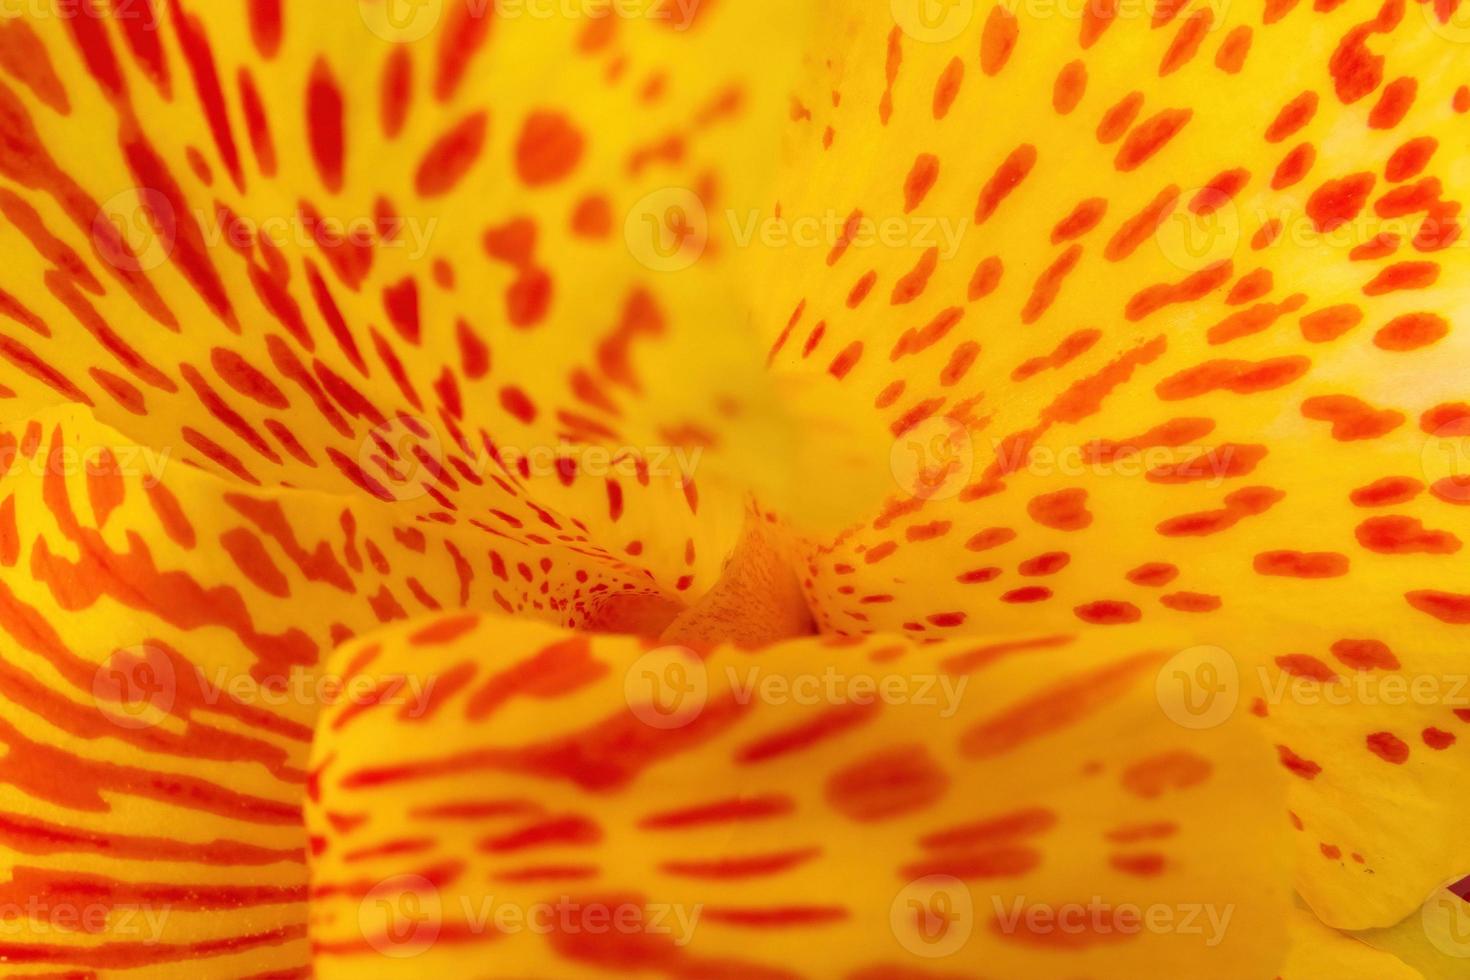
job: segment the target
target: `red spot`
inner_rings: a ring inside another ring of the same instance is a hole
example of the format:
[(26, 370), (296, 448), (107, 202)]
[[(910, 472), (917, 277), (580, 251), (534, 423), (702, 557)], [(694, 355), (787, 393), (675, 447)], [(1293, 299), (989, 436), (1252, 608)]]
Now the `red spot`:
[(1313, 91), (1305, 91), (1284, 106), (1267, 129), (1265, 135), (1266, 142), (1279, 143), (1297, 132), (1311, 121), (1317, 110), (1319, 101), (1317, 93)]
[(584, 137), (560, 111), (541, 110), (530, 114), (523, 124), (516, 147), (516, 159), (517, 171), (522, 181), (529, 186), (538, 186), (556, 182), (568, 176), (580, 161), (584, 147)]
[(1419, 312), (1402, 315), (1393, 319), (1375, 334), (1373, 341), (1376, 346), (1384, 350), (1399, 352), (1411, 351), (1434, 344), (1449, 333), (1449, 324), (1444, 318), (1434, 313)]
[(1253, 566), (1257, 574), (1311, 579), (1339, 577), (1348, 573), (1349, 563), (1347, 556), (1329, 552), (1307, 553), (1296, 551), (1281, 550), (1260, 553), (1254, 558)]
[(1021, 144), (1005, 159), (981, 191), (974, 218), (976, 224), (982, 224), (992, 216), (998, 207), (1030, 173), (1037, 160), (1036, 148), (1030, 144)]
[(1304, 418), (1332, 422), (1332, 437), (1338, 441), (1352, 441), (1379, 438), (1398, 428), (1406, 419), (1401, 412), (1387, 409), (1379, 410), (1354, 397), (1345, 395), (1330, 395), (1309, 398), (1302, 404), (1301, 411)]
[(1385, 477), (1363, 487), (1354, 489), (1349, 495), (1351, 502), (1359, 507), (1376, 507), (1400, 504), (1411, 500), (1424, 490), (1424, 484), (1419, 480), (1407, 477)]
[(1223, 40), (1217, 52), (1215, 62), (1216, 66), (1225, 73), (1233, 75), (1240, 71), (1249, 52), (1253, 36), (1252, 29), (1248, 26), (1242, 25), (1234, 28)]
[(530, 424), (536, 418), (536, 411), (535, 406), (523, 390), (514, 386), (507, 386), (501, 390), (500, 401), (503, 408), (513, 416), (525, 424)]
[(1085, 92), (1087, 81), (1087, 73), (1085, 65), (1081, 60), (1074, 60), (1062, 68), (1055, 81), (1053, 91), (1053, 108), (1060, 115), (1070, 114), (1080, 102)]
[(1438, 280), (1440, 268), (1436, 262), (1398, 262), (1383, 269), (1368, 283), (1363, 287), (1364, 295), (1377, 296), (1401, 290), (1411, 290), (1427, 288)]
[(1191, 303), (1202, 298), (1228, 282), (1233, 274), (1233, 263), (1227, 259), (1193, 273), (1177, 283), (1163, 283), (1147, 287), (1131, 297), (1125, 309), (1125, 317), (1132, 322), (1137, 322), (1170, 305)]
[(467, 116), (435, 143), (423, 157), (415, 178), (415, 188), (420, 197), (432, 198), (444, 195), (458, 185), (479, 157), (485, 138), (488, 119), (485, 112), (481, 111)]
[(1126, 173), (1135, 170), (1158, 152), (1183, 129), (1193, 116), (1192, 109), (1167, 109), (1161, 111), (1138, 125), (1129, 133), (1114, 160), (1115, 169)]
[(831, 776), (826, 783), (825, 796), (831, 806), (852, 820), (869, 822), (887, 819), (929, 807), (940, 799), (948, 788), (951, 779), (922, 745), (913, 745), (884, 749), (844, 768)]
[(1396, 736), (1388, 732), (1377, 732), (1366, 736), (1366, 742), (1368, 749), (1386, 761), (1398, 765), (1404, 764), (1409, 755), (1409, 746)]
[(1313, 192), (1306, 203), (1306, 213), (1320, 233), (1327, 233), (1356, 218), (1364, 206), (1376, 182), (1376, 176), (1369, 172), (1362, 172), (1342, 178), (1326, 181)]
[(394, 47), (384, 68), (379, 93), (379, 105), (380, 123), (385, 137), (390, 140), (395, 139), (403, 129), (412, 100), (413, 63), (407, 46)]
[(1333, 669), (1317, 658), (1307, 654), (1290, 654), (1275, 658), (1276, 665), (1284, 672), (1294, 677), (1314, 680), (1326, 683), (1336, 681), (1340, 678)]
[(1427, 165), (1438, 147), (1438, 142), (1434, 137), (1424, 136), (1410, 140), (1397, 148), (1385, 166), (1385, 178), (1392, 183), (1411, 179), (1419, 175)]
[(1085, 622), (1101, 625), (1124, 624), (1138, 621), (1141, 617), (1140, 609), (1129, 601), (1100, 600), (1078, 606), (1073, 610), (1077, 617)]
[(910, 213), (921, 203), (936, 181), (939, 173), (939, 161), (937, 156), (925, 153), (918, 156), (904, 182), (905, 213)]
[(1331, 647), (1334, 656), (1341, 662), (1352, 669), (1361, 671), (1374, 669), (1397, 670), (1401, 664), (1385, 643), (1377, 640), (1342, 639), (1335, 642)]
[(1162, 587), (1173, 581), (1179, 575), (1179, 569), (1174, 565), (1166, 563), (1149, 563), (1137, 567), (1126, 574), (1126, 578), (1134, 584), (1146, 587)]
[(406, 340), (416, 345), (420, 343), (420, 317), (419, 294), (416, 280), (411, 276), (395, 284), (384, 288), (383, 299), (385, 310), (398, 333)]
[(1423, 729), (1421, 736), (1426, 746), (1436, 750), (1444, 750), (1456, 742), (1456, 735), (1437, 728), (1431, 727)]
[(1000, 72), (1008, 61), (1017, 42), (1019, 32), (1017, 17), (998, 3), (991, 11), (984, 27), (981, 45), (981, 65), (985, 75), (994, 76)]
[(1096, 138), (1103, 144), (1111, 143), (1122, 137), (1132, 124), (1143, 104), (1144, 98), (1141, 92), (1133, 91), (1126, 95), (1104, 113), (1096, 130)]
[(948, 113), (960, 89), (964, 76), (964, 61), (955, 56), (937, 81), (932, 103), (932, 111), (935, 119), (943, 119)]
[(1041, 495), (1034, 498), (1027, 505), (1028, 514), (1039, 524), (1059, 530), (1073, 531), (1088, 527), (1092, 522), (1092, 514), (1086, 509), (1087, 491), (1078, 487)]
[(1417, 91), (1417, 81), (1410, 77), (1402, 77), (1388, 84), (1383, 90), (1377, 103), (1370, 112), (1367, 123), (1371, 129), (1392, 129), (1400, 123), (1412, 105)]
[(1169, 186), (1162, 191), (1136, 215), (1127, 220), (1112, 237), (1105, 249), (1104, 255), (1109, 261), (1116, 262), (1128, 257), (1145, 241), (1153, 235), (1174, 210), (1180, 193), (1177, 187)]
[(1382, 554), (1454, 554), (1462, 548), (1462, 542), (1453, 533), (1426, 529), (1418, 518), (1396, 515), (1370, 518), (1356, 528), (1355, 535), (1359, 543), (1367, 550)]
[(318, 174), (327, 190), (335, 194), (342, 190), (345, 147), (342, 94), (325, 61), (319, 58), (314, 67), (308, 84), (307, 97), (307, 123), (309, 143)]
[(1275, 389), (1292, 382), (1305, 375), (1311, 363), (1308, 358), (1301, 356), (1290, 356), (1258, 362), (1224, 359), (1211, 360), (1178, 373), (1160, 382), (1155, 389), (1158, 396), (1165, 401), (1181, 400), (1200, 396), (1218, 390), (1225, 390), (1240, 394), (1248, 394)]
[(1302, 335), (1307, 340), (1314, 343), (1329, 342), (1363, 321), (1364, 313), (1357, 307), (1350, 304), (1340, 304), (1317, 311), (1303, 317), (1300, 323)]
[(1449, 624), (1458, 625), (1470, 624), (1470, 595), (1455, 594), (1434, 590), (1420, 590), (1406, 593), (1405, 598), (1413, 607)]
[(252, 40), (256, 48), (266, 60), (274, 58), (280, 46), (282, 35), (282, 0), (250, 0), (249, 14)]

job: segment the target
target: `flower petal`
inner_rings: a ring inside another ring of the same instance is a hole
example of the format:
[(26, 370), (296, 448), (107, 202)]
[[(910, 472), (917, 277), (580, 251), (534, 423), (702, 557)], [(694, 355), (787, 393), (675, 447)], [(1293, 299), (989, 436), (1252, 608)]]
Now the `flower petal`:
[[(930, 638), (1022, 629), (1125, 628), (1131, 623), (1180, 625), (1234, 657), (1242, 674), (1241, 709), (1261, 691), (1296, 784), (1302, 894), (1329, 923), (1347, 929), (1395, 923), (1437, 883), (1470, 867), (1462, 833), (1465, 714), (1462, 656), (1470, 610), (1459, 554), (1470, 535), (1470, 405), (1457, 216), (1466, 185), (1448, 148), (1470, 96), (1449, 66), (1461, 51), (1443, 6), (1399, 2), (1299, 4), (1250, 4), (1089, 5), (1080, 22), (1056, 6), (952, 4), (930, 21), (833, 9), (846, 49), (816, 67), (800, 98), (778, 225), (837, 230), (818, 247), (773, 248), (766, 322), (775, 366), (826, 379), (834, 401), (882, 419), (891, 437), (866, 449), (874, 468), (891, 465), (895, 481), (888, 504), (840, 536), (813, 535), (804, 569), (821, 628), (847, 633), (895, 631)], [(1342, 683), (1345, 706), (1268, 693), (1303, 677)]]
[(1217, 978), (1272, 975), (1285, 947), (1286, 888), (1277, 777), (1247, 723), (1183, 736), (1161, 720), (1153, 689), (1165, 654), (1119, 646), (1109, 637), (1030, 637), (989, 644), (798, 640), (747, 653), (725, 646), (706, 654), (629, 638), (591, 637), (519, 621), (458, 616), (392, 627), (339, 652), (369, 675), (413, 676), (432, 698), (329, 711), (318, 728), (308, 822), (314, 840), (312, 935), (319, 978), (453, 975), (492, 957), (499, 975), (611, 976), (632, 970), (677, 977), (945, 977), (965, 975), (1134, 977), (1146, 972)]
[(1424, 975), (1391, 954), (1371, 947), (1355, 937), (1329, 928), (1307, 909), (1293, 909), (1290, 914), (1291, 950), (1281, 975), (1281, 980), (1311, 980), (1322, 977), (1331, 977), (1343, 980), (1424, 980)]
[[(85, 404), (140, 444), (175, 447), (205, 467), (260, 486), (301, 486), (410, 503), (421, 517), (478, 527), (488, 542), (507, 541), (506, 567), (525, 570), (528, 597), (511, 604), (534, 612), (540, 592), (575, 590), (577, 574), (625, 564), (668, 609), (542, 611), (567, 623), (669, 617), (714, 580), (738, 532), (748, 487), (789, 510), (815, 483), (791, 474), (820, 472), (849, 440), (824, 438), (805, 409), (785, 409), (766, 375), (728, 231), (688, 238), (680, 214), (768, 195), (800, 32), (774, 31), (762, 4), (651, 5), (644, 17), (613, 16), (595, 4), (575, 18), (466, 0), (417, 4), (137, 3), (101, 16), (66, 17), (64, 0), (44, 0), (34, 17), (9, 21), (0, 93), (2, 246), (13, 259), (0, 296), (0, 357), (15, 368), (0, 395), (17, 398), (11, 418), (60, 400)], [(758, 42), (770, 60), (758, 66), (745, 53)]]
[(7, 850), (7, 876), (0, 888), (9, 928), (0, 949), (7, 968), (160, 977), (247, 975), (276, 970), (293, 977), (306, 963), (307, 840), (301, 820), (309, 739), (318, 709), (336, 690), (321, 661), (324, 650), (394, 619), (492, 599), (495, 583), (471, 570), (460, 544), (436, 528), (395, 520), (381, 508), (331, 495), (244, 487), (206, 473), (165, 451), (140, 447), (71, 406), (0, 428), (0, 634), (6, 649), (0, 672), (0, 842)]
[(1419, 910), (1391, 928), (1360, 933), (1357, 938), (1371, 946), (1397, 957), (1427, 980), (1450, 980), (1464, 974), (1466, 961), (1470, 959), (1470, 901), (1464, 897), (1470, 889), (1462, 882), (1435, 891)]

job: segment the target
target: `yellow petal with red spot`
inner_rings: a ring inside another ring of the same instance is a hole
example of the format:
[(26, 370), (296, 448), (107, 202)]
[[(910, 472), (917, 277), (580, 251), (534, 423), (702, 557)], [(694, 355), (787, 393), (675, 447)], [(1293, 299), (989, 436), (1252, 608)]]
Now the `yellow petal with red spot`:
[(245, 487), (202, 472), (168, 450), (142, 447), (70, 406), (0, 430), (0, 635), (5, 653), (0, 672), (0, 842), (8, 865), (0, 888), (8, 924), (0, 952), (9, 970), (157, 976), (244, 975), (301, 968), (306, 962), (306, 841), (301, 812), (314, 719), (323, 703), (341, 694), (325, 670), (324, 654), (345, 639), (399, 618), (491, 600), (496, 583), (466, 560), (464, 542), (373, 506), (323, 494)]
[[(1453, 148), (1470, 96), (1453, 67), (1462, 49), (1443, 5), (1364, 2), (1092, 5), (1078, 18), (1019, 4), (895, 5), (930, 19), (830, 6), (842, 50), (812, 68), (788, 134), (788, 176), (766, 216), (777, 227), (812, 230), (807, 240), (776, 241), (761, 287), (774, 364), (826, 382), (834, 402), (882, 420), (890, 437), (867, 448), (872, 467), (892, 467), (889, 502), (840, 535), (812, 534), (803, 571), (824, 631), (947, 637), (997, 630), (1174, 624), (1227, 653), (1239, 672), (1239, 707), (1268, 714), (1294, 781), (1301, 891), (1334, 926), (1360, 928), (1398, 922), (1437, 884), (1470, 868), (1463, 835), (1466, 702), (1461, 666), (1470, 602), (1463, 574), (1470, 418), (1459, 210), (1467, 185)], [(1298, 680), (1334, 690), (1297, 695)]]
[(1249, 722), (1181, 736), (1162, 716), (1155, 688), (1168, 648), (1118, 646), (1110, 636), (1048, 636), (922, 646), (883, 636), (856, 642), (802, 639), (745, 652), (724, 645), (706, 654), (629, 638), (591, 637), (493, 617), (456, 616), (397, 626), (343, 648), (338, 660), (369, 677), (453, 678), (426, 709), (407, 696), (363, 710), (346, 706), (324, 714), (315, 745), (308, 825), (313, 836), (312, 931), (318, 977), (424, 976), (493, 963), (493, 975), (736, 977), (1134, 977), (1150, 971), (1201, 977), (1271, 976), (1284, 952), (1285, 846), (1278, 777)]
[[(802, 32), (758, 32), (766, 14), (750, 3), (622, 16), (545, 17), (465, 0), (417, 5), (137, 4), (111, 16), (70, 17), (49, 0), (31, 17), (7, 21), (0, 198), (7, 273), (0, 345), (16, 415), (60, 399), (85, 404), (139, 443), (164, 447), (249, 484), (311, 487), (406, 503), (422, 518), (477, 528), (528, 592), (574, 590), (581, 565), (625, 566), (651, 596), (632, 609), (564, 609), (512, 598), (512, 608), (576, 625), (666, 621), (713, 580), (738, 532), (749, 485), (773, 503), (813, 515), (810, 473), (842, 467), (841, 421), (787, 403), (764, 372), (735, 245), (726, 231), (689, 236), (690, 212), (768, 194), (779, 131), (755, 122), (781, 118)], [(758, 37), (772, 61), (759, 69), (739, 53)]]

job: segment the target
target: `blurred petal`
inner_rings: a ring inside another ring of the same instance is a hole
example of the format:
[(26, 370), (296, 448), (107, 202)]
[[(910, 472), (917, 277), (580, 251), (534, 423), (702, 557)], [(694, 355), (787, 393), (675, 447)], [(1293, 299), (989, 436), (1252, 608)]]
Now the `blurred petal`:
[(72, 407), (0, 429), (0, 627), (6, 650), (0, 672), (0, 841), (9, 871), (0, 887), (8, 927), (0, 951), (8, 969), (35, 968), (50, 976), (117, 970), (152, 977), (240, 976), (299, 969), (306, 962), (306, 838), (301, 822), (308, 746), (318, 708), (341, 693), (323, 671), (322, 656), (340, 641), (398, 618), (492, 600), (494, 583), (468, 567), (463, 549), (440, 531), (326, 494), (250, 488), (222, 481), (161, 450), (138, 446)]
[[(1060, 6), (951, 4), (929, 21), (832, 5), (833, 32), (847, 47), (813, 66), (791, 126), (789, 172), (767, 224), (834, 230), (817, 245), (773, 247), (763, 315), (776, 368), (826, 380), (832, 402), (882, 420), (890, 437), (867, 448), (872, 467), (893, 466), (888, 504), (839, 536), (813, 534), (803, 571), (821, 628), (846, 633), (897, 631), (928, 639), (1020, 629), (1127, 628), (1130, 623), (1179, 625), (1238, 665), (1242, 711), (1260, 692), (1293, 783), (1302, 894), (1330, 924), (1350, 929), (1398, 922), (1444, 879), (1470, 870), (1466, 835), (1464, 647), (1470, 607), (1460, 554), (1470, 530), (1470, 438), (1464, 262), (1457, 217), (1466, 180), (1453, 149), (1470, 93), (1459, 87), (1464, 34), (1441, 3), (1091, 5), (1079, 20)], [(1302, 680), (1341, 684), (1332, 697), (1273, 693)]]
[(673, 977), (1003, 977), (1272, 976), (1284, 952), (1286, 900), (1279, 781), (1247, 722), (1183, 736), (1162, 721), (1154, 686), (1166, 653), (1118, 645), (1109, 637), (1038, 637), (987, 644), (798, 640), (747, 653), (723, 646), (706, 655), (628, 638), (591, 637), (515, 620), (456, 616), (390, 628), (339, 652), (368, 676), (405, 674), (438, 683), (431, 704), (327, 712), (315, 742), (309, 825), (313, 837), (312, 932), (318, 978), (462, 975), (493, 963), (491, 976), (604, 977), (634, 972)]

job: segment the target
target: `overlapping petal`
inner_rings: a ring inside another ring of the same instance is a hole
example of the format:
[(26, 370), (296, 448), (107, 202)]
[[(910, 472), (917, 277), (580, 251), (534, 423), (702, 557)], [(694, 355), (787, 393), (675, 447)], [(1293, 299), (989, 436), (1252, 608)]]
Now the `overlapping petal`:
[(6, 852), (2, 954), (8, 968), (24, 974), (120, 970), (150, 976), (246, 975), (299, 968), (306, 962), (306, 840), (301, 815), (313, 722), (322, 705), (347, 695), (325, 671), (324, 657), (336, 644), (399, 618), (491, 601), (495, 585), (447, 535), (342, 497), (244, 486), (202, 471), (164, 450), (140, 446), (69, 406), (0, 429), (0, 641), (5, 646), (0, 676), (0, 845)]
[(312, 935), (319, 978), (455, 975), (488, 963), (496, 975), (734, 977), (1136, 976), (1149, 971), (1203, 977), (1271, 976), (1285, 947), (1285, 842), (1278, 777), (1250, 721), (1180, 738), (1158, 711), (1155, 680), (1168, 646), (1121, 646), (1105, 635), (1012, 637), (1003, 642), (918, 645), (899, 639), (799, 640), (747, 652), (723, 645), (705, 654), (631, 638), (593, 637), (491, 616), (451, 616), (394, 627), (342, 649), (338, 664), (367, 676), (444, 678), (427, 711), (410, 703), (325, 713), (315, 745), (309, 825), (313, 838)]
[(826, 379), (835, 399), (883, 420), (891, 439), (869, 449), (875, 467), (891, 459), (895, 480), (888, 505), (840, 535), (813, 535), (803, 569), (824, 630), (943, 637), (1040, 626), (1125, 631), (1134, 623), (1175, 623), (1224, 654), (1240, 709), (1268, 715), (1295, 788), (1301, 892), (1332, 925), (1355, 928), (1399, 922), (1440, 882), (1470, 867), (1458, 826), (1464, 811), (1465, 625), (1470, 615), (1464, 580), (1467, 337), (1462, 328), (1464, 249), (1458, 218), (1465, 186), (1452, 145), (1469, 98), (1451, 65), (1463, 52), (1453, 5), (1374, 3), (951, 5), (929, 21), (831, 7), (843, 51), (813, 69), (790, 127), (790, 177), (777, 197), (785, 223), (836, 230), (834, 237), (779, 248), (763, 281), (774, 364)]

